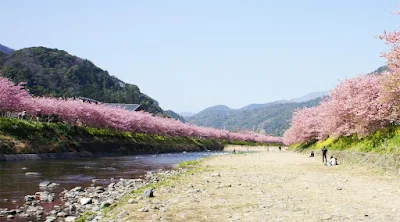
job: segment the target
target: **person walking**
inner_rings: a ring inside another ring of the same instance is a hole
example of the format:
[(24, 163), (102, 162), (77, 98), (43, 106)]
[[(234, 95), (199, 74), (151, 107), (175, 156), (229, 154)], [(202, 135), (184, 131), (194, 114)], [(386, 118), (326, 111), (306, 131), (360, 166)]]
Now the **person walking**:
[(326, 147), (324, 146), (321, 151), (322, 151), (322, 155), (323, 163), (327, 163), (327, 151), (328, 151)]

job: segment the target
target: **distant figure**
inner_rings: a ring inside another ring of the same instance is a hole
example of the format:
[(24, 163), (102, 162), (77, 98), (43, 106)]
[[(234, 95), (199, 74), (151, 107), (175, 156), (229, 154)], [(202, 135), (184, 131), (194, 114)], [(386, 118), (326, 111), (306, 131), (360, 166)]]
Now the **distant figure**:
[(337, 159), (332, 156), (331, 157), (331, 158), (329, 162), (330, 166), (333, 166), (338, 165), (337, 160)]
[(233, 153), (236, 153), (236, 150), (234, 148)]
[(322, 151), (322, 153), (323, 163), (327, 163), (327, 151), (328, 151), (326, 147), (324, 146), (321, 151)]
[(281, 151), (281, 147), (280, 146), (278, 147), (279, 151)]
[(314, 152), (312, 150), (309, 157), (314, 157)]
[(18, 113), (18, 119), (25, 119), (26, 117), (26, 111), (21, 111), (23, 112)]

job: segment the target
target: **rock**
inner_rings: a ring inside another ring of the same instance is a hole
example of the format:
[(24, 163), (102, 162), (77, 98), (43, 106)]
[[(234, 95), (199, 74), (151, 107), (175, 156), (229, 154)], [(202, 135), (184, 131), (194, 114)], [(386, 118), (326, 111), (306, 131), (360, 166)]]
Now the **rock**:
[(102, 202), (100, 206), (100, 208), (104, 208), (109, 207), (112, 203), (112, 201), (108, 200), (103, 202)]
[(33, 195), (27, 195), (23, 198), (26, 199), (24, 200), (28, 202), (33, 201), (35, 200), (35, 196)]
[(126, 202), (129, 204), (133, 204), (138, 202), (136, 201), (135, 200), (131, 198), (132, 199), (130, 199)]
[(42, 191), (44, 192), (40, 192), (40, 196), (39, 197), (41, 201), (47, 201), (51, 202), (54, 201), (55, 195), (55, 193), (50, 193), (46, 191)]
[(76, 204), (73, 204), (69, 206), (69, 210), (70, 214), (71, 214), (75, 213), (77, 209), (75, 205)]
[(99, 193), (103, 193), (105, 190), (106, 189), (100, 186), (97, 186), (95, 189), (96, 192)]
[(103, 217), (104, 216), (96, 216), (92, 221), (98, 222), (96, 221), (102, 221)]
[(153, 188), (149, 188), (145, 190), (144, 193), (144, 197), (154, 197), (153, 192)]
[(151, 207), (147, 206), (145, 207), (144, 207), (140, 209), (139, 208), (139, 212), (149, 212), (149, 208)]
[(22, 167), (21, 170), (27, 170), (29, 168), (25, 167)]
[(88, 198), (84, 197), (86, 198), (81, 198), (79, 201), (81, 205), (84, 205), (92, 203), (92, 199), (90, 198)]
[(49, 181), (44, 181), (40, 183), (39, 186), (40, 187), (46, 187), (52, 183)]
[(71, 191), (74, 192), (83, 192), (84, 191), (82, 187), (78, 186), (70, 190), (71, 193)]
[(12, 210), (11, 210), (4, 212), (8, 215), (15, 215), (16, 214), (16, 210), (14, 209)]
[(58, 212), (56, 216), (59, 217), (65, 217), (68, 215), (64, 212)]
[(69, 216), (65, 218), (65, 222), (74, 222), (75, 221), (77, 217), (73, 216)]
[(26, 172), (25, 175), (30, 176), (37, 176), (41, 174), (37, 172), (36, 172)]
[(53, 188), (59, 186), (60, 184), (55, 183), (51, 183), (46, 187), (51, 188)]
[(38, 215), (43, 215), (44, 213), (44, 211), (42, 210), (37, 210), (35, 214)]
[(15, 216), (13, 215), (8, 215), (7, 218), (9, 220), (14, 219)]
[(29, 218), (30, 216), (30, 215), (26, 213), (22, 213), (17, 216), (20, 218)]
[(54, 216), (49, 216), (47, 217), (46, 218), (46, 222), (52, 222), (56, 220), (57, 218)]
[(97, 206), (93, 207), (92, 210), (94, 212), (96, 212), (100, 211), (101, 208)]
[(338, 190), (342, 190), (344, 188), (340, 187), (335, 188)]
[(117, 218), (122, 218), (128, 215), (129, 215), (128, 211), (124, 210), (122, 210), (117, 216)]
[(108, 189), (113, 189), (115, 187), (116, 183), (111, 183), (108, 185)]

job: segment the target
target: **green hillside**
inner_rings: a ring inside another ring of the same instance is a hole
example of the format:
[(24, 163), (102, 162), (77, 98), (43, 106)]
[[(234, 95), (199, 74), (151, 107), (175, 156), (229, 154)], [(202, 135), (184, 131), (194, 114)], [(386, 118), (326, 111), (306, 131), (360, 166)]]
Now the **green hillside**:
[(245, 109), (244, 108), (236, 110), (225, 106), (216, 106), (208, 108), (191, 117), (185, 119), (189, 122), (198, 125), (218, 128), (222, 128), (233, 131), (248, 130), (257, 130), (255, 131), (263, 130), (268, 134), (276, 136), (282, 136), (285, 130), (289, 127), (291, 118), (294, 111), (299, 108), (317, 106), (321, 100), (321, 98), (317, 98), (309, 101), (300, 103), (280, 102), (274, 102), (266, 104), (259, 108)]
[(140, 90), (136, 85), (126, 83), (111, 75), (106, 71), (94, 65), (91, 61), (68, 54), (66, 51), (41, 47), (32, 47), (15, 51), (9, 54), (0, 53), (0, 73), (4, 76), (9, 78), (16, 83), (23, 82), (27, 83), (26, 87), (33, 95), (40, 96), (69, 97), (88, 97), (102, 102), (119, 103), (129, 103), (140, 104), (144, 110), (154, 113), (164, 113), (155, 100), (144, 94)]

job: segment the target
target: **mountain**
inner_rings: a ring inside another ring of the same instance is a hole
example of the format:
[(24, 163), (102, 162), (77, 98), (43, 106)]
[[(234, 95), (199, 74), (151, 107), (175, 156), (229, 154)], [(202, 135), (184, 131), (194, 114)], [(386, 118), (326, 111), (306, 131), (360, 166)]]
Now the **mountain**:
[(179, 113), (179, 115), (185, 117), (183, 118), (187, 117), (185, 118), (190, 117), (196, 114), (197, 113), (189, 112), (183, 112)]
[(186, 122), (185, 121), (184, 117), (171, 110), (166, 110), (164, 113), (173, 118), (182, 122)]
[(0, 52), (0, 74), (16, 83), (23, 82), (27, 82), (26, 87), (34, 96), (73, 97), (83, 96), (103, 102), (114, 103), (140, 104), (145, 111), (161, 115), (165, 114), (159, 105), (157, 101), (146, 95), (141, 92), (138, 86), (124, 82), (116, 77), (112, 76), (106, 71), (94, 65), (91, 61), (68, 54), (66, 51), (41, 47), (32, 47), (14, 51), (8, 54)]
[(327, 91), (320, 91), (316, 92), (313, 92), (301, 97), (299, 97), (292, 99), (291, 99), (286, 102), (290, 102), (299, 103), (304, 102), (318, 98), (328, 96), (329, 92)]
[(276, 136), (282, 136), (284, 132), (289, 126), (292, 115), (295, 110), (300, 108), (316, 106), (320, 103), (321, 98), (316, 98), (305, 102), (290, 102), (282, 100), (263, 104), (252, 104), (239, 109), (233, 109), (222, 105), (210, 107), (200, 112), (193, 116), (185, 119), (186, 121), (197, 125), (211, 127), (233, 131), (251, 130), (262, 131), (268, 134)]
[(15, 50), (1, 44), (0, 45), (0, 52), (6, 54), (10, 54), (14, 52)]

